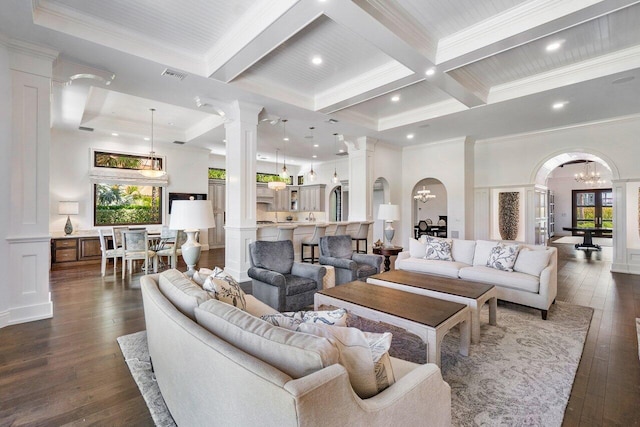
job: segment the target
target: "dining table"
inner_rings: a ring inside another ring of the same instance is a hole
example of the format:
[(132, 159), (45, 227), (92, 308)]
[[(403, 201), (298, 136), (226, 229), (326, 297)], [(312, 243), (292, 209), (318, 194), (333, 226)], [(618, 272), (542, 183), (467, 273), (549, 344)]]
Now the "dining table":
[(593, 233), (598, 232), (612, 232), (612, 228), (594, 227), (590, 228), (572, 227), (563, 227), (563, 230), (570, 231), (574, 233), (579, 232), (583, 232), (583, 242), (575, 244), (575, 249), (593, 249), (597, 251), (601, 251), (601, 246), (592, 242)]

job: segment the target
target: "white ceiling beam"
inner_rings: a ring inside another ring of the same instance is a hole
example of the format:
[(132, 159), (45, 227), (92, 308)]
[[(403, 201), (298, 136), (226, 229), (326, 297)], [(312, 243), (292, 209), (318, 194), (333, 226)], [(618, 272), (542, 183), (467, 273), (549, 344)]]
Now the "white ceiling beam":
[[(234, 48), (226, 53), (221, 61), (210, 61), (209, 77), (227, 83), (233, 80), (250, 67), (315, 20), (318, 17), (322, 15), (321, 3), (317, 3), (288, 0), (285, 4), (288, 8), (278, 8), (280, 15), (276, 13), (270, 14), (270, 20), (261, 20), (258, 25), (260, 30), (249, 40), (245, 37), (238, 38), (239, 42), (233, 44)], [(247, 27), (246, 23), (243, 23), (242, 28)], [(224, 57), (229, 58), (224, 61)]]
[(436, 61), (438, 68), (445, 72), (453, 70), (525, 44), (608, 14), (640, 2), (640, 0), (575, 0), (569, 1), (539, 0), (534, 2), (528, 2), (521, 6), (467, 28), (440, 41)]
[[(383, 52), (420, 76), (424, 76), (426, 71), (435, 65), (425, 54), (415, 48), (402, 37), (394, 32), (383, 23), (353, 2), (328, 2), (324, 13), (331, 19), (354, 32)], [(445, 73), (438, 72), (427, 78), (428, 82), (436, 86), (468, 107), (472, 107), (484, 104), (487, 101)], [(379, 13), (380, 9), (375, 11)]]

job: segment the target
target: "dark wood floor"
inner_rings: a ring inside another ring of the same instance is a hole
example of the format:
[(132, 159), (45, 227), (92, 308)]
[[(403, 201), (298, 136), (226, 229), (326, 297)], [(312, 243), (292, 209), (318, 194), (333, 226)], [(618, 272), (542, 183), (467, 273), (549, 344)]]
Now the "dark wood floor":
[[(51, 272), (51, 286), (55, 318), (0, 329), (0, 425), (83, 425), (87, 424), (141, 426), (153, 424), (145, 404), (124, 362), (116, 341), (116, 337), (145, 329), (139, 285), (139, 273), (124, 281), (110, 271), (104, 279), (100, 277), (98, 263), (70, 269), (59, 269)], [(640, 425), (640, 367), (635, 328), (635, 317), (640, 317), (640, 276), (610, 274), (611, 248), (587, 256), (570, 245), (557, 245), (560, 251), (558, 300), (594, 307), (595, 311), (564, 420), (565, 426), (618, 425), (623, 426)], [(200, 264), (204, 266), (224, 265), (224, 250), (203, 252)]]

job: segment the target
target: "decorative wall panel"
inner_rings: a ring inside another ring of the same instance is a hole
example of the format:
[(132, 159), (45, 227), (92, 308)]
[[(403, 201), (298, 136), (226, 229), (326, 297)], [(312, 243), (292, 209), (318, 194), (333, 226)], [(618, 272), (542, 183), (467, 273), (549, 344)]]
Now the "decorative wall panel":
[(501, 192), (499, 195), (498, 216), (499, 214), (499, 232), (502, 240), (515, 240), (518, 234), (519, 214), (519, 200), (520, 192)]

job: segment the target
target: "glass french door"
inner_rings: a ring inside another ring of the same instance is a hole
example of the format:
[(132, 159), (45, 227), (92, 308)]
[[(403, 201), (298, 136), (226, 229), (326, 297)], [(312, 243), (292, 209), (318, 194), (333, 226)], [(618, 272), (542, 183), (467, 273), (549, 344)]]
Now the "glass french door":
[(590, 190), (572, 190), (573, 206), (572, 226), (582, 228), (603, 229), (593, 232), (593, 236), (602, 236), (603, 232), (610, 236), (610, 231), (613, 227), (613, 196), (612, 189), (594, 189)]

